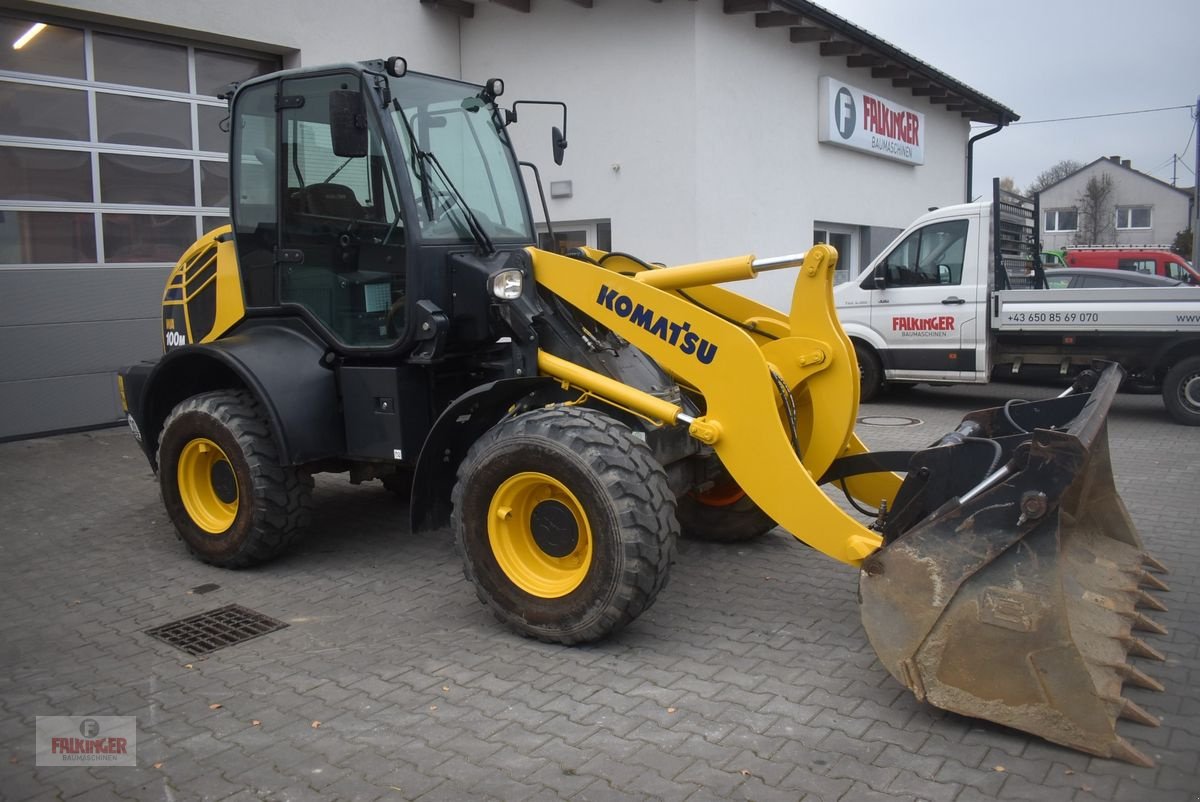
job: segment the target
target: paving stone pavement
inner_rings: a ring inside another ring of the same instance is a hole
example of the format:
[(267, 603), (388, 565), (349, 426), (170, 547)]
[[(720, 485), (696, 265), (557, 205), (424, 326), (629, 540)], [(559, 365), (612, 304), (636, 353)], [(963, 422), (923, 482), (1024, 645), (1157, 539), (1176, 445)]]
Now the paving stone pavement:
[[(858, 621), (855, 572), (808, 549), (778, 530), (748, 545), (682, 543), (670, 583), (651, 610), (623, 632), (599, 644), (570, 648), (532, 642), (505, 631), (481, 607), (463, 577), (448, 536), (409, 535), (404, 506), (376, 484), (353, 487), (337, 476), (318, 478), (315, 521), (292, 553), (260, 569), (230, 573), (189, 559), (165, 518), (152, 474), (128, 433), (117, 429), (0, 444), (0, 799), (460, 800), (468, 799), (861, 800), (1200, 800), (1200, 559), (1196, 507), (1200, 430), (1169, 423), (1157, 396), (1121, 395), (1109, 422), (1118, 485), (1149, 547), (1172, 568), (1169, 612), (1154, 614), (1171, 632), (1152, 641), (1168, 661), (1142, 667), (1168, 685), (1164, 694), (1130, 688), (1128, 695), (1163, 721), (1158, 729), (1122, 723), (1122, 733), (1158, 761), (1153, 769), (1098, 759), (916, 702), (877, 662)], [(138, 717), (137, 768), (44, 768), (33, 765), (35, 715), (134, 715)], [(963, 412), (1016, 396), (1045, 396), (1046, 388), (995, 385), (983, 388), (919, 388), (862, 408), (861, 415), (918, 417), (914, 426), (861, 425), (858, 431), (876, 448), (919, 447), (952, 428)], [(289, 623), (285, 629), (196, 660), (145, 635), (144, 629), (234, 602)]]

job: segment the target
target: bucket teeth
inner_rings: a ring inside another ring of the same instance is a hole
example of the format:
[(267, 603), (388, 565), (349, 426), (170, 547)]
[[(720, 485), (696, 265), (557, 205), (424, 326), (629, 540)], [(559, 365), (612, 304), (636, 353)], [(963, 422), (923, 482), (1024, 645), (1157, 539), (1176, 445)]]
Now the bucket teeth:
[(1157, 590), (1166, 591), (1170, 590), (1168, 585), (1154, 575), (1144, 570), (1137, 571), (1137, 579), (1139, 586), (1152, 588)]
[(1110, 755), (1112, 759), (1120, 760), (1143, 767), (1150, 768), (1155, 765), (1153, 760), (1140, 751), (1135, 748), (1122, 738), (1117, 737), (1110, 747)]
[(1135, 703), (1122, 697), (1119, 701), (1121, 705), (1118, 715), (1121, 718), (1139, 723), (1148, 726), (1159, 727), (1161, 722), (1155, 717)]
[(1141, 556), (1142, 563), (1151, 569), (1160, 573), (1169, 573), (1165, 565), (1152, 556), (1147, 553), (1142, 553)]
[(1153, 596), (1140, 589), (1135, 592), (1135, 605), (1139, 607), (1147, 607), (1157, 611), (1165, 612), (1169, 609), (1165, 604)]
[(1157, 634), (1164, 635), (1168, 634), (1168, 630), (1160, 624), (1140, 613), (1133, 612), (1130, 616), (1131, 621), (1131, 625), (1134, 630), (1153, 632)]
[(1134, 666), (1127, 664), (1112, 667), (1123, 678), (1125, 682), (1147, 689), (1161, 692), (1165, 690), (1163, 685)]
[(1133, 636), (1129, 636), (1121, 639), (1122, 644), (1128, 653), (1139, 657), (1143, 657), (1163, 662), (1166, 660), (1165, 655), (1147, 644), (1139, 638)]

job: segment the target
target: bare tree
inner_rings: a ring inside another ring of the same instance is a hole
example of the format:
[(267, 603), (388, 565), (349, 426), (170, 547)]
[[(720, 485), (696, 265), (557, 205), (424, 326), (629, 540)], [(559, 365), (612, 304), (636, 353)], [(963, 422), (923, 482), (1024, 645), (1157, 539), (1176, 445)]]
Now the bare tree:
[(1032, 195), (1082, 169), (1084, 165), (1077, 161), (1066, 159), (1041, 172), (1029, 186), (1027, 194)]
[(1074, 241), (1075, 245), (1096, 245), (1115, 244), (1115, 209), (1113, 205), (1114, 183), (1108, 172), (1090, 177), (1083, 191), (1077, 199), (1078, 211), (1078, 223)]
[(1005, 176), (1000, 179), (999, 185), (1000, 189), (1008, 192), (1017, 193), (1018, 191), (1015, 181), (1011, 176)]

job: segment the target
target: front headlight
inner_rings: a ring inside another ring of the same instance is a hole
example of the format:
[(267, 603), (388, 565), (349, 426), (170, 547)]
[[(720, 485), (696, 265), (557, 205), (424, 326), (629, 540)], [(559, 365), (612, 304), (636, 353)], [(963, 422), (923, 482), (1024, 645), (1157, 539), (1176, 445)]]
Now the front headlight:
[(492, 295), (498, 299), (505, 300), (513, 300), (520, 297), (523, 289), (523, 274), (518, 270), (512, 269), (498, 272), (489, 279)]

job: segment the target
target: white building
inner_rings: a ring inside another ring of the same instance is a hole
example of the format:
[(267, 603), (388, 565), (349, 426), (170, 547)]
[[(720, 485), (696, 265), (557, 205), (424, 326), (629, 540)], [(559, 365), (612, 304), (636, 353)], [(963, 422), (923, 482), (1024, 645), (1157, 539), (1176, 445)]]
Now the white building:
[[(1074, 245), (1171, 245), (1178, 233), (1190, 228), (1192, 193), (1133, 169), (1130, 162), (1116, 155), (1098, 159), (1040, 191), (1038, 195), (1042, 216), (1042, 247), (1046, 250), (1055, 250)], [(1100, 210), (1106, 218), (1101, 225), (1090, 227), (1081, 218), (1082, 199), (1089, 180), (1108, 176), (1112, 184), (1111, 195)], [(1085, 230), (1102, 231), (1101, 242), (1081, 241), (1080, 232)]]
[[(336, 9), (318, 0), (159, 2), (152, 0), (11, 0), (0, 14), (0, 414), (0, 439), (111, 422), (120, 417), (113, 372), (122, 364), (158, 356), (161, 286), (172, 261), (196, 235), (227, 216), (224, 104), (214, 96), (226, 83), (276, 68), (404, 55), (411, 69), (479, 81), (495, 76), (506, 79), (505, 104), (521, 98), (563, 100), (569, 105), (568, 153), (561, 168), (550, 160), (549, 129), (560, 120), (551, 108), (522, 107), (520, 121), (510, 128), (523, 158), (539, 163), (560, 242), (583, 242), (669, 263), (753, 252), (761, 256), (799, 252), (816, 240), (835, 243), (847, 268), (857, 270), (927, 207), (957, 202), (966, 194), (969, 122), (1005, 124), (1017, 118), (1011, 110), (851, 23), (805, 0), (495, 0), (350, 0)], [(792, 277), (771, 273), (744, 290), (777, 306), (786, 306)], [(11, 46), (42, 24), (19, 49)]]

